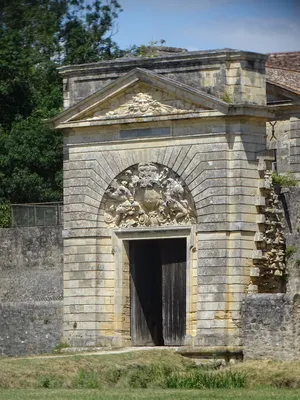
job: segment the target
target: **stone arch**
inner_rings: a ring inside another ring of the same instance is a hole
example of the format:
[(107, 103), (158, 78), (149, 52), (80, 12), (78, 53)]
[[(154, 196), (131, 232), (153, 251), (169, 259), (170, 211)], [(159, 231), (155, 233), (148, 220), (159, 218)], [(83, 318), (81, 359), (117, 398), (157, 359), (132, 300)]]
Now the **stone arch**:
[(188, 225), (196, 223), (196, 210), (192, 195), (182, 178), (173, 170), (164, 164), (155, 162), (141, 162), (133, 164), (126, 168), (115, 177), (107, 188), (101, 200), (99, 213), (98, 224), (98, 228), (112, 228), (147, 227), (173, 225)]

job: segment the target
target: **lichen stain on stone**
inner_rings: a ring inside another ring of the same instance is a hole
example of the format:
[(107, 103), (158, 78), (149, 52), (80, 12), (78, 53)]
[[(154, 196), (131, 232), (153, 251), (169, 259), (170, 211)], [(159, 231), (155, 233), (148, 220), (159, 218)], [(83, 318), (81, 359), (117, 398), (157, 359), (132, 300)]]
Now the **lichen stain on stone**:
[(221, 311), (216, 311), (214, 319), (219, 320), (224, 320), (231, 319), (232, 321), (232, 312), (229, 310), (223, 311), (219, 310)]

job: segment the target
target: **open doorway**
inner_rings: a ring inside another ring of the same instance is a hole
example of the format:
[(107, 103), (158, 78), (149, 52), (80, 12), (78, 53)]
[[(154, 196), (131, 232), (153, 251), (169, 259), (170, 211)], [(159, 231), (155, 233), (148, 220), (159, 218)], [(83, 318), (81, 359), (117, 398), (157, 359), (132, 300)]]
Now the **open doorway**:
[(177, 238), (175, 239), (135, 240), (129, 240), (130, 264), (130, 291), (131, 333), (132, 345), (137, 346), (172, 346), (183, 345), (184, 341), (186, 325), (186, 238)]

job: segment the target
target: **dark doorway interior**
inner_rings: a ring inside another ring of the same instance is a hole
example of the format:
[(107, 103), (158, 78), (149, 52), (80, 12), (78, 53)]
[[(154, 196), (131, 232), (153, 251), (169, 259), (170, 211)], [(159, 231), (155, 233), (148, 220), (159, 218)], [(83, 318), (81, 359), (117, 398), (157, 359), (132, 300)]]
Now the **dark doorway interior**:
[(184, 340), (186, 320), (186, 241), (183, 237), (178, 239), (142, 240), (129, 241), (130, 251), (131, 299), (131, 332), (132, 344), (135, 346), (163, 346), (182, 345)]

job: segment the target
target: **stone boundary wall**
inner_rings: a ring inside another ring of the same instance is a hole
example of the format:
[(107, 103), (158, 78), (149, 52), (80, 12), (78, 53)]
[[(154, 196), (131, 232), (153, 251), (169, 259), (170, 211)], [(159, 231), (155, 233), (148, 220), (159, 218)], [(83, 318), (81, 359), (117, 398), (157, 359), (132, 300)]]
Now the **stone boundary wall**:
[(285, 361), (290, 360), (300, 360), (300, 355), (299, 351), (300, 345), (300, 295), (295, 295), (294, 297), (284, 294), (251, 294), (244, 299), (243, 309), (244, 353), (244, 359), (272, 359)]
[(0, 229), (0, 302), (41, 301), (60, 300), (63, 296), (63, 259), (62, 226), (55, 226), (53, 227), (26, 227), (18, 228)]
[(4, 229), (0, 229), (0, 355), (19, 356), (51, 352), (56, 344), (60, 342), (62, 335), (63, 313), (63, 259), (62, 226), (53, 227), (28, 227)]
[(14, 302), (0, 303), (0, 355), (13, 356), (25, 356), (52, 352), (55, 347), (61, 340), (62, 334), (63, 312), (63, 301), (43, 301), (41, 302)]
[(263, 358), (267, 359), (286, 360), (300, 359), (300, 267), (299, 263), (300, 257), (300, 187), (292, 187), (290, 188), (283, 188), (279, 198), (281, 202), (284, 213), (284, 225), (286, 244), (287, 249), (293, 249), (292, 254), (286, 259), (287, 267), (287, 293), (273, 294), (249, 294), (245, 299), (243, 305), (243, 325), (244, 347), (244, 359), (259, 359)]
[(300, 187), (291, 187), (287, 188), (283, 188), (279, 198), (281, 201), (284, 212), (285, 232), (286, 245), (287, 251), (290, 255), (288, 256), (286, 261), (287, 265), (288, 280), (287, 285), (287, 292), (292, 295), (296, 294), (300, 294), (300, 262), (299, 264), (300, 256)]

